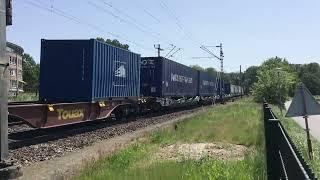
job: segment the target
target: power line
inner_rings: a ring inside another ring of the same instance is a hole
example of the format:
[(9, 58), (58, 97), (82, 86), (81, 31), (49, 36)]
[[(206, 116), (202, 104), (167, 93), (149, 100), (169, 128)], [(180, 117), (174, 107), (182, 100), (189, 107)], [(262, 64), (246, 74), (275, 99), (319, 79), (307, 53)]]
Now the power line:
[(167, 57), (176, 47), (175, 45), (171, 45), (174, 47), (163, 57)]
[[(157, 40), (161, 41), (161, 40), (165, 41), (170, 44), (170, 42), (169, 41), (164, 39), (165, 38), (159, 39), (159, 36), (161, 36), (161, 34), (157, 32), (153, 32), (153, 31), (143, 24), (139, 22), (134, 18), (118, 8), (114, 6), (111, 2), (107, 2), (103, 0), (99, 0), (102, 2), (107, 6), (113, 9), (119, 14), (121, 14), (127, 18), (129, 19), (125, 22), (127, 22), (134, 26), (144, 33), (151, 35), (151, 36)], [(144, 29), (140, 28), (143, 27)]]
[(158, 23), (160, 23), (160, 20), (151, 13), (144, 8), (142, 6), (138, 1), (138, 0), (135, 2), (137, 3), (134, 3), (136, 7), (142, 9), (143, 11), (144, 12), (148, 15), (155, 21)]
[(164, 1), (160, 0), (160, 6), (165, 10), (166, 10), (169, 15), (170, 16), (172, 17), (174, 22), (183, 34), (193, 43), (197, 46), (201, 43), (197, 43), (192, 36), (191, 33), (187, 32), (183, 25), (176, 14), (172, 11)]
[[(121, 39), (128, 42), (147, 50), (147, 49), (150, 50), (150, 49), (145, 47), (142, 45), (128, 39), (124, 38), (119, 35), (105, 30), (95, 25), (85, 22), (78, 18), (63, 11), (57, 8), (53, 7), (53, 5), (49, 8), (42, 2), (38, 0), (30, 1), (32, 0), (28, 0), (26, 1), (22, 1), (28, 4), (43, 10), (50, 12), (54, 14), (65, 18), (69, 20), (88, 27), (95, 30), (96, 31), (109, 34), (119, 39)], [(39, 3), (38, 4), (36, 3), (35, 2), (35, 1)]]

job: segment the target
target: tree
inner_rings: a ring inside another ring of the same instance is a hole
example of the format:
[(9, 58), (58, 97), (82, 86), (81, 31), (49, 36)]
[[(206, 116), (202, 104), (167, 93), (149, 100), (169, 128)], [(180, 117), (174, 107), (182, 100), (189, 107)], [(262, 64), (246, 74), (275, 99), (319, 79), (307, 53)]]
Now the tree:
[(309, 63), (311, 64), (306, 64), (302, 65), (298, 64), (293, 66), (298, 74), (299, 78), (306, 86), (310, 91), (312, 94), (316, 95), (320, 95), (320, 67), (318, 63)]
[(205, 69), (198, 65), (190, 65), (190, 67), (196, 70), (200, 71), (205, 72)]
[[(268, 103), (279, 105), (280, 107), (284, 107), (284, 103), (286, 102), (289, 92), (293, 92), (297, 83), (298, 75), (286, 59), (275, 57), (275, 58), (271, 58), (264, 62), (259, 69), (257, 73), (257, 82), (253, 83), (252, 93), (254, 98), (257, 102), (261, 102), (265, 98)], [(277, 70), (278, 67), (282, 70)]]
[(24, 53), (22, 57), (23, 61), (23, 78), (24, 82), (26, 82), (25, 86), (25, 90), (28, 91), (33, 92), (37, 92), (38, 90), (39, 84), (40, 66), (40, 65), (36, 63), (31, 55)]
[(111, 40), (112, 39), (106, 39), (105, 41), (105, 39), (101, 37), (97, 37), (96, 40), (112, 45), (116, 47), (118, 47), (124, 49), (129, 50), (129, 45), (127, 44), (123, 44), (119, 42), (119, 41), (115, 39)]
[(251, 67), (247, 68), (245, 72), (244, 71), (243, 84), (244, 90), (246, 94), (250, 92), (254, 83), (258, 81), (257, 75), (259, 68), (258, 66), (249, 66)]
[(216, 69), (212, 67), (209, 67), (204, 70), (209, 74), (213, 76), (217, 76), (217, 73)]
[(194, 69), (202, 72), (206, 72), (211, 75), (215, 77), (217, 76), (217, 72), (215, 68), (212, 67), (204, 68), (198, 65), (190, 65), (190, 67)]

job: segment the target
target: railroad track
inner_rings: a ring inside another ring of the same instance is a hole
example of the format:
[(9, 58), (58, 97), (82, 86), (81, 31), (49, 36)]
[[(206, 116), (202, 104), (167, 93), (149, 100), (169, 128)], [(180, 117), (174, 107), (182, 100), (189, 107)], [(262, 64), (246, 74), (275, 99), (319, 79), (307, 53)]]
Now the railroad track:
[[(79, 134), (85, 133), (93, 131), (112, 126), (118, 124), (122, 124), (127, 123), (132, 121), (133, 119), (114, 120), (110, 118), (103, 121), (90, 121), (74, 124), (67, 125), (53, 128), (41, 129), (33, 129), (25, 131), (9, 133), (8, 137), (9, 141), (9, 150), (13, 150), (27, 146), (29, 146), (56, 140)], [(161, 116), (167, 114), (169, 114), (186, 110), (191, 110), (200, 106), (192, 106), (188, 107), (173, 109), (168, 109), (168, 110), (156, 113), (150, 113), (136, 117), (134, 120), (139, 121), (139, 119), (152, 117)]]

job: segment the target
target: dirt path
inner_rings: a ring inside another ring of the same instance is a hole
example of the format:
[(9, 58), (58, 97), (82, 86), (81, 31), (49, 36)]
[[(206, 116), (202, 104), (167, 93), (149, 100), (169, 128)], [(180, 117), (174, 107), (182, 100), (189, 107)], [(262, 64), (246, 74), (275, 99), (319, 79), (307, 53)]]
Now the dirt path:
[(142, 129), (113, 138), (96, 143), (92, 146), (81, 149), (75, 152), (70, 153), (65, 155), (65, 156), (46, 161), (38, 162), (31, 166), (24, 167), (23, 170), (24, 175), (20, 179), (32, 180), (53, 179), (68, 179), (82, 170), (87, 163), (93, 162), (101, 158), (111, 154), (116, 151), (123, 149), (129, 145), (133, 143), (138, 139), (146, 135), (152, 131), (158, 128), (162, 128), (167, 127), (177, 122), (196, 115), (211, 107), (206, 107), (195, 112), (191, 114), (183, 115), (179, 117), (163, 123), (158, 124)]

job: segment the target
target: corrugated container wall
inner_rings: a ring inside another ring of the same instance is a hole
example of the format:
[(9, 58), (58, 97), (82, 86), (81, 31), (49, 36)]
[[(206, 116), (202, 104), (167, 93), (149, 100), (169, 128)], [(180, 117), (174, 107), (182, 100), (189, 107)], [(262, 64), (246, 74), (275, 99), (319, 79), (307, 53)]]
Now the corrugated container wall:
[(197, 96), (198, 92), (198, 71), (195, 70), (189, 67), (165, 58), (161, 57), (143, 57), (141, 61), (141, 96), (164, 97), (189, 96)]
[(202, 96), (212, 96), (217, 95), (216, 84), (217, 86), (217, 81), (216, 76), (211, 75), (206, 72), (203, 72), (199, 71), (199, 95)]
[(229, 83), (224, 83), (224, 94), (231, 94), (231, 84)]
[(40, 92), (40, 100), (48, 102), (87, 102), (119, 98), (137, 98), (139, 95), (140, 77), (140, 55), (126, 50), (109, 45), (93, 39), (88, 40), (41, 40), (41, 53)]

